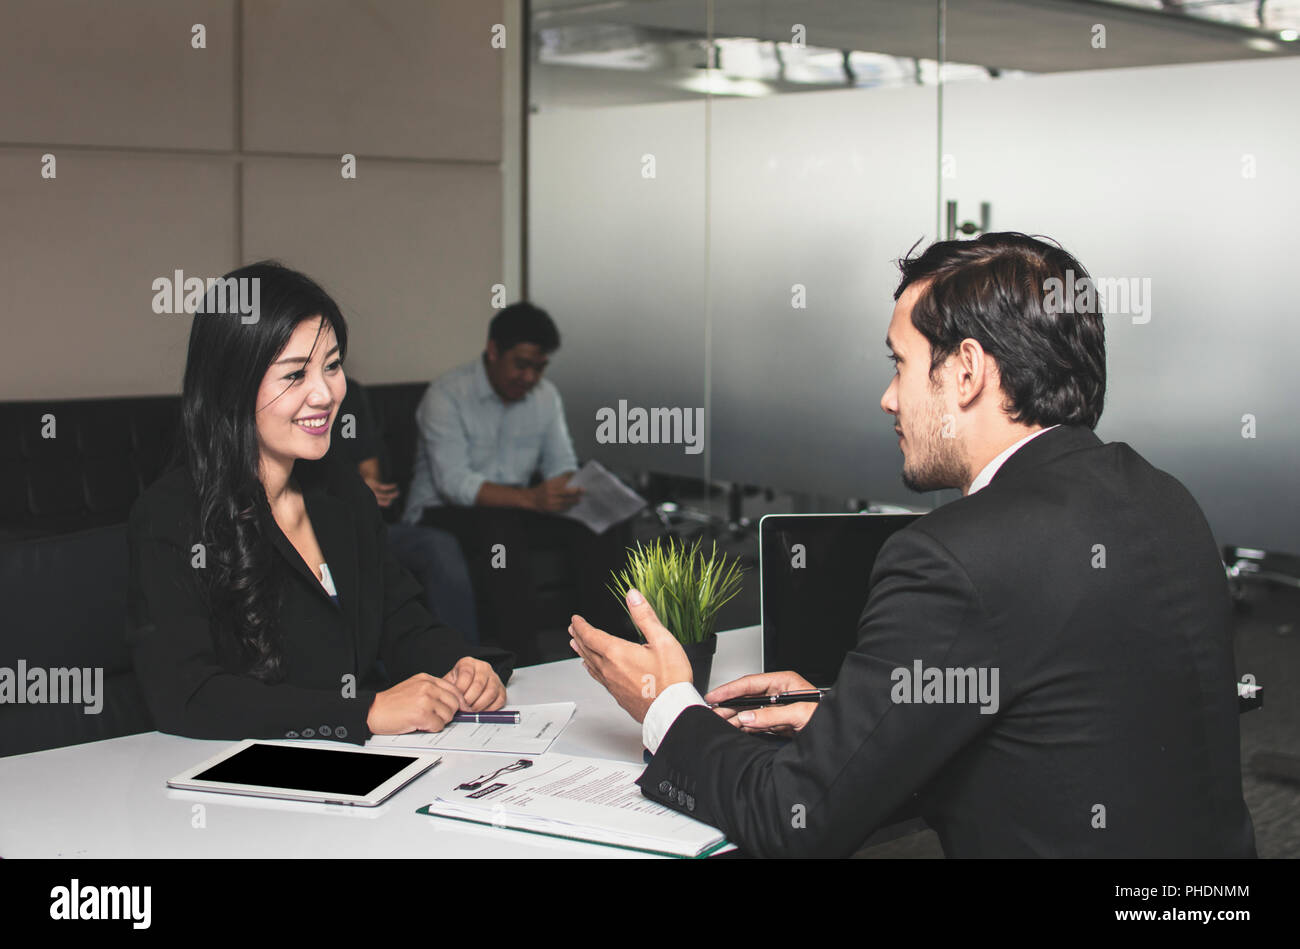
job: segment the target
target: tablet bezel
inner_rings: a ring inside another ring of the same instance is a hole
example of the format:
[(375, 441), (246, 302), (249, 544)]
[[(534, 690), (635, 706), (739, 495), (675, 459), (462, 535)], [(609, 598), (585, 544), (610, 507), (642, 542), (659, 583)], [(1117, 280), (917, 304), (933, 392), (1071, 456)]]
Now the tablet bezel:
[[(373, 807), (378, 805), (441, 761), (441, 756), (408, 751), (355, 748), (336, 748), (300, 742), (246, 739), (167, 780), (167, 786), (175, 789), (318, 803)], [(367, 795), (315, 792), (262, 785), (249, 785), (201, 780), (195, 776), (254, 745), (309, 748), (326, 751), (342, 751), (412, 759), (407, 765)]]

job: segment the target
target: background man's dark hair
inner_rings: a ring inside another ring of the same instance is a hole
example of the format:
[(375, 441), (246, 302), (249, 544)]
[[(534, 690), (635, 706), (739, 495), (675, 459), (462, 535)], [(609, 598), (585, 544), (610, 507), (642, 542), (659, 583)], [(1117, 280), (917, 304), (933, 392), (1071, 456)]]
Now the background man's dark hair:
[(1090, 312), (1054, 312), (1045, 305), (1049, 277), (1061, 280), (1067, 294), (1072, 294), (1066, 271), (1072, 271), (1075, 286), (1089, 276), (1083, 266), (1063, 248), (1017, 232), (987, 233), (976, 239), (935, 242), (919, 255), (898, 260), (902, 276), (894, 295), (896, 301), (910, 284), (929, 281), (911, 311), (912, 324), (929, 342), (932, 352), (931, 375), (965, 338), (974, 338), (997, 363), (1002, 387), (1010, 402), (1006, 408), (1014, 421), (1031, 425), (1082, 424), (1094, 429), (1102, 413), (1106, 382), (1104, 323), (1099, 305)]
[(526, 302), (518, 302), (505, 307), (492, 319), (489, 329), (489, 339), (495, 343), (498, 353), (503, 354), (519, 343), (534, 343), (545, 353), (552, 353), (560, 347), (560, 337), (557, 327), (547, 312), (541, 308)]

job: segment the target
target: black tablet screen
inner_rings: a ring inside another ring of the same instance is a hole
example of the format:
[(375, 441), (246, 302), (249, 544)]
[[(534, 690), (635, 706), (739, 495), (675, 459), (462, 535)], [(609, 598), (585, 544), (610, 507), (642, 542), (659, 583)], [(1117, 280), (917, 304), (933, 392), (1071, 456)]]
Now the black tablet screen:
[(353, 751), (263, 744), (254, 744), (195, 776), (195, 780), (278, 788), (324, 794), (368, 795), (415, 760), (417, 756), (381, 755)]

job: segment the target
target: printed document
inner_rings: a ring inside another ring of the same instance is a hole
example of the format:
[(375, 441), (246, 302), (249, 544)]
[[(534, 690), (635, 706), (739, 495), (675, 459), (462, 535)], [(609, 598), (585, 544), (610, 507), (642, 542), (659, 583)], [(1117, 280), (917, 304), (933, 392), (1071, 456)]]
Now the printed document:
[(421, 789), (433, 794), (433, 801), (419, 812), (431, 815), (457, 818), (511, 829), (524, 830), (677, 856), (702, 856), (725, 848), (725, 836), (717, 829), (644, 797), (635, 782), (644, 765), (563, 755), (523, 757), (507, 764), (500, 757), (474, 756), (443, 766), (422, 779)]
[(644, 498), (625, 485), (598, 462), (590, 459), (566, 482), (569, 488), (582, 488), (584, 493), (579, 501), (567, 511), (557, 512), (562, 516), (579, 521), (597, 534), (602, 534), (612, 526), (632, 517), (648, 505)]
[(572, 702), (546, 704), (507, 706), (521, 713), (520, 724), (503, 724), (450, 723), (439, 732), (414, 732), (406, 734), (374, 736), (366, 742), (367, 747), (446, 751), (489, 752), (515, 754), (540, 755), (546, 752), (574, 715), (576, 704)]

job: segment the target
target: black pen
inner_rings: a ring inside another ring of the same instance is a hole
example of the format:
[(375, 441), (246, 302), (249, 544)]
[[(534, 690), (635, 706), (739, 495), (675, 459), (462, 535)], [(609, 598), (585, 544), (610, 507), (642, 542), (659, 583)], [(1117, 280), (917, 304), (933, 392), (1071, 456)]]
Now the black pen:
[(746, 696), (710, 704), (711, 708), (723, 708), (737, 710), (754, 709), (763, 707), (785, 705), (801, 702), (819, 702), (831, 693), (831, 689), (813, 689), (786, 692), (773, 695), (755, 696)]

